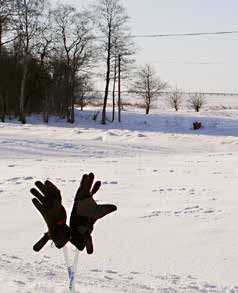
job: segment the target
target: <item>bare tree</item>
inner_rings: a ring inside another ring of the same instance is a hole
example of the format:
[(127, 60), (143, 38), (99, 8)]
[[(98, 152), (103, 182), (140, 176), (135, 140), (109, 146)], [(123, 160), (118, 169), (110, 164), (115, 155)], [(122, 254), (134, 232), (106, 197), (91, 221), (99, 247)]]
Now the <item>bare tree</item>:
[(183, 100), (183, 96), (180, 90), (176, 88), (173, 92), (169, 94), (168, 99), (168, 101), (171, 107), (175, 109), (175, 111), (178, 111), (182, 104)]
[(15, 29), (17, 31), (18, 41), (20, 44), (23, 56), (22, 57), (23, 71), (21, 80), (20, 95), (20, 116), (19, 120), (23, 123), (26, 123), (25, 114), (25, 90), (27, 78), (30, 56), (34, 47), (36, 44), (39, 34), (40, 18), (44, 9), (45, 0), (14, 0), (16, 14)]
[(66, 113), (68, 122), (74, 123), (74, 109), (75, 97), (76, 77), (80, 70), (90, 67), (90, 66), (94, 60), (94, 54), (93, 39), (91, 22), (87, 11), (79, 13), (73, 6), (60, 4), (54, 12), (55, 18), (56, 28), (56, 32), (62, 49), (63, 55), (65, 59), (66, 69), (65, 67), (66, 75), (66, 98), (65, 96)]
[(159, 77), (157, 77), (155, 69), (153, 69), (151, 65), (147, 64), (146, 65), (142, 67), (136, 72), (136, 76), (130, 87), (130, 92), (133, 93), (137, 94), (142, 97), (143, 97), (145, 106), (146, 114), (149, 114), (152, 102), (156, 99), (167, 86), (167, 83), (161, 81)]
[(199, 93), (195, 93), (197, 94), (192, 95), (189, 101), (189, 106), (197, 112), (199, 112), (201, 108), (205, 105), (206, 101), (206, 99), (204, 95)]
[(128, 30), (127, 24), (129, 19), (125, 9), (121, 3), (121, 0), (97, 0), (97, 4), (94, 8), (96, 13), (95, 17), (99, 30), (103, 37), (103, 41), (102, 52), (105, 57), (106, 61), (106, 82), (104, 96), (104, 100), (102, 114), (102, 121), (101, 119), (102, 124), (106, 124), (106, 112), (110, 81), (111, 67), (112, 66), (113, 48), (115, 48), (115, 37), (118, 37), (119, 33), (122, 33)]

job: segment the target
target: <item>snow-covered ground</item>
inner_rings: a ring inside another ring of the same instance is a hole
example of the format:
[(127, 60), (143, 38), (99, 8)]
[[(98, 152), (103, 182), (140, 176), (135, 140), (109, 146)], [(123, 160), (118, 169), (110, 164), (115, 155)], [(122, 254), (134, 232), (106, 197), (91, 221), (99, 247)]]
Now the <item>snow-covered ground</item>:
[[(77, 121), (75, 125), (70, 125), (60, 120), (52, 119), (48, 126), (42, 123), (40, 117), (28, 117), (29, 124), (22, 125), (14, 121), (0, 124), (0, 231), (1, 235), (0, 254), (0, 293), (23, 292), (67, 292), (67, 276), (62, 252), (49, 244), (39, 253), (33, 252), (32, 246), (46, 230), (43, 220), (32, 204), (30, 190), (36, 180), (51, 179), (63, 192), (63, 202), (69, 214), (73, 199), (83, 173), (93, 171), (97, 179), (103, 182), (102, 187), (95, 197), (99, 202), (112, 203), (118, 205), (118, 211), (98, 222), (93, 233), (95, 251), (93, 255), (88, 255), (84, 252), (80, 254), (76, 285), (77, 293), (117, 293), (121, 292), (136, 293), (161, 292), (238, 292), (238, 133), (238, 110), (203, 111), (199, 114), (187, 111), (181, 113), (165, 112), (148, 115), (132, 112), (122, 112), (122, 123), (109, 123), (105, 126), (92, 120), (93, 111), (77, 112)], [(196, 131), (192, 130), (192, 124), (195, 120), (202, 121), (203, 128)], [(73, 256), (74, 248), (69, 244), (69, 250)]]

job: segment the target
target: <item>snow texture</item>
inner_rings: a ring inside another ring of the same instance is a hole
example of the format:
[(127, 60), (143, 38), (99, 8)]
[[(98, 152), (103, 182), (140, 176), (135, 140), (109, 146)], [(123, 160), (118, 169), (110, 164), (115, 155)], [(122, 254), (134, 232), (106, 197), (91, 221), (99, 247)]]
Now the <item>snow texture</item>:
[[(213, 111), (205, 111), (197, 114), (187, 111), (176, 113), (163, 111), (146, 116), (135, 112), (122, 112), (122, 123), (108, 123), (104, 127), (99, 121), (92, 121), (93, 111), (77, 112), (75, 125), (70, 125), (59, 119), (51, 118), (49, 125), (43, 124), (38, 116), (28, 117), (28, 124), (22, 125), (15, 120), (0, 124), (0, 219), (1, 223), (0, 266), (0, 292), (5, 293), (22, 292), (26, 293), (33, 292), (62, 293), (67, 292), (67, 274), (64, 264), (63, 253), (48, 243), (41, 252), (37, 253), (32, 250), (32, 246), (46, 230), (45, 223), (31, 202), (30, 190), (36, 180), (51, 179), (62, 191), (64, 205), (69, 213), (72, 207), (74, 195), (83, 174), (92, 171), (103, 184), (95, 199), (101, 203), (115, 203), (119, 210), (98, 222), (93, 233), (95, 252), (89, 256), (84, 252), (80, 254), (78, 271), (76, 275), (76, 291), (82, 293), (103, 293), (198, 292), (238, 292), (237, 270), (238, 266), (238, 229), (237, 225), (238, 211), (238, 110), (219, 110)], [(194, 131), (191, 124), (195, 121), (201, 121), (204, 128)], [(72, 256), (75, 249), (68, 243), (69, 250)]]

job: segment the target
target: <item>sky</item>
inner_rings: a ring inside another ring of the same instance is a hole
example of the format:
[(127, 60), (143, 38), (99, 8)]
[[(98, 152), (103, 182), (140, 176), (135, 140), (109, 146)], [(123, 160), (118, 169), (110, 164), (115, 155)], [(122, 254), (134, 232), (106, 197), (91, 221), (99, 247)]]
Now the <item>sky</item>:
[[(135, 39), (138, 50), (136, 56), (136, 61), (137, 65), (151, 64), (156, 70), (161, 79), (168, 82), (173, 87), (178, 87), (185, 91), (226, 92), (238, 92), (238, 78), (237, 74), (238, 60), (238, 34), (230, 35), (218, 35), (186, 37), (149, 38)], [(231, 31), (238, 30), (238, 0), (232, 0), (135, 0), (121, 0), (126, 9), (130, 19), (129, 24), (132, 35), (141, 35), (204, 32)], [(60, 2), (72, 4), (78, 8), (95, 2), (92, 0), (65, 0)]]

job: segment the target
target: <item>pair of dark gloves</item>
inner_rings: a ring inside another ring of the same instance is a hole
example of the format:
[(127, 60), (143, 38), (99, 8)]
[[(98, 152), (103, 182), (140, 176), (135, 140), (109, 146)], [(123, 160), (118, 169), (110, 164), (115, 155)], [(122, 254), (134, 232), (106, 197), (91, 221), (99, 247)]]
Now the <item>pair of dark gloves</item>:
[(88, 254), (93, 254), (93, 244), (91, 235), (94, 225), (97, 220), (114, 211), (118, 208), (115, 205), (107, 204), (98, 205), (93, 198), (93, 196), (99, 189), (101, 185), (101, 181), (96, 181), (93, 186), (94, 177), (94, 173), (89, 174), (84, 174), (74, 200), (73, 208), (71, 213), (69, 227), (66, 223), (67, 217), (66, 211), (62, 204), (62, 199), (60, 191), (52, 182), (48, 180), (43, 183), (39, 181), (35, 182), (35, 186), (39, 189), (33, 188), (30, 190), (34, 197), (32, 201), (34, 205), (42, 215), (48, 227), (48, 231), (33, 247), (34, 251), (39, 251), (47, 242), (48, 240), (52, 240), (57, 248), (61, 248), (69, 241), (78, 249), (82, 251), (85, 247)]

